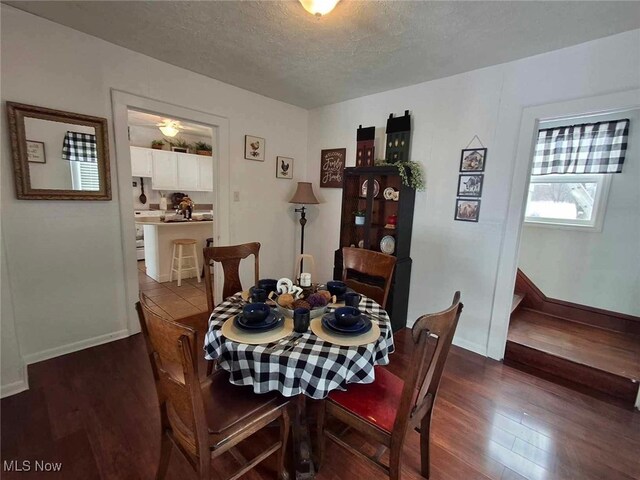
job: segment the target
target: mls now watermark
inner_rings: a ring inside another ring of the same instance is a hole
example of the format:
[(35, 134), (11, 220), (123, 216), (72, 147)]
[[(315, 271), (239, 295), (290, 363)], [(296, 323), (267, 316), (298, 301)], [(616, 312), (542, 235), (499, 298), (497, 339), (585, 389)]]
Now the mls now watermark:
[(3, 471), (8, 472), (28, 472), (32, 471), (37, 472), (59, 472), (62, 468), (62, 462), (51, 462), (40, 460), (25, 460), (21, 461), (17, 460), (3, 460)]

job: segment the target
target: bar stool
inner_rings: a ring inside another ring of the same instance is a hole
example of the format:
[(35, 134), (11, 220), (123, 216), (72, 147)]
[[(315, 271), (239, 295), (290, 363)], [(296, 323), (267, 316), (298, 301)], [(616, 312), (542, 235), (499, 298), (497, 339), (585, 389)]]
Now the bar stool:
[[(173, 251), (171, 264), (170, 281), (173, 281), (173, 275), (174, 271), (177, 272), (178, 278), (177, 286), (181, 286), (182, 274), (191, 270), (194, 270), (199, 284), (201, 280), (196, 248), (197, 242), (195, 239), (175, 239), (173, 242)], [(191, 247), (191, 255), (184, 255), (184, 246)], [(189, 260), (189, 266), (183, 266), (183, 260)], [(177, 269), (175, 266), (177, 260)]]

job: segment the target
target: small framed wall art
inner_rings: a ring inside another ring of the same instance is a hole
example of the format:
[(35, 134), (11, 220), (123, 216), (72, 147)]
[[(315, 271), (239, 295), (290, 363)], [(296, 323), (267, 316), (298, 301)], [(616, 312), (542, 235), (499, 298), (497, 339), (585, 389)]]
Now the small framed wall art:
[(480, 205), (481, 199), (457, 199), (454, 219), (460, 221), (474, 222), (478, 222), (479, 217)]
[(288, 157), (278, 156), (276, 159), (276, 178), (287, 179), (293, 179), (293, 167), (294, 159)]
[(320, 184), (320, 188), (342, 188), (344, 177), (344, 171), (346, 160), (346, 148), (338, 148), (336, 149), (326, 149), (321, 151), (321, 161)]
[(245, 159), (260, 161), (265, 161), (265, 138), (257, 137), (249, 135), (245, 135)]
[(26, 140), (28, 162), (35, 163), (46, 163), (45, 144), (44, 142), (28, 140)]
[(460, 167), (459, 172), (484, 172), (487, 152), (487, 148), (480, 148), (478, 149), (463, 149), (461, 154)]
[(458, 183), (457, 196), (460, 197), (481, 197), (483, 184), (484, 176), (483, 174), (460, 174)]

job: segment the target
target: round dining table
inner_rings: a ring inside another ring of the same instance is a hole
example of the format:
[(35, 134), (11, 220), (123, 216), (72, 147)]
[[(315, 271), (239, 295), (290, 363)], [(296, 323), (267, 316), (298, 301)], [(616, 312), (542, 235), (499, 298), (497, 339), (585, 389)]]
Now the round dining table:
[[(244, 386), (251, 385), (255, 393), (261, 394), (276, 390), (286, 397), (296, 397), (298, 409), (293, 422), (293, 439), (295, 443), (308, 442), (308, 431), (306, 427), (305, 397), (322, 400), (333, 390), (346, 390), (350, 383), (372, 383), (375, 379), (374, 365), (388, 365), (389, 355), (394, 352), (393, 336), (389, 316), (383, 308), (370, 298), (362, 296), (359, 308), (380, 328), (380, 335), (374, 342), (357, 346), (339, 346), (319, 338), (310, 329), (303, 334), (294, 332), (288, 336), (275, 342), (257, 345), (236, 342), (225, 337), (222, 332), (222, 324), (240, 314), (245, 303), (242, 299), (242, 294), (238, 293), (219, 304), (210, 315), (208, 331), (204, 341), (205, 359), (217, 362), (215, 367), (229, 372), (229, 380), (232, 384)], [(296, 455), (296, 479), (313, 479), (313, 466), (308, 453), (310, 449), (307, 443)], [(336, 309), (329, 306), (328, 313)]]

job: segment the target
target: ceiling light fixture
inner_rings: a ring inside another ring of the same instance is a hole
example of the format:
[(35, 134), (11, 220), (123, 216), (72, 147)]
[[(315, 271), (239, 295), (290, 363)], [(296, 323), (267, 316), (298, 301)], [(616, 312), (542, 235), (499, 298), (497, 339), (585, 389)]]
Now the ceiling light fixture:
[(178, 122), (170, 121), (166, 121), (162, 124), (158, 124), (158, 126), (163, 135), (170, 137), (175, 137), (179, 132), (180, 126)]
[(336, 5), (340, 0), (299, 0), (302, 5), (307, 12), (318, 17), (325, 15), (332, 11)]

